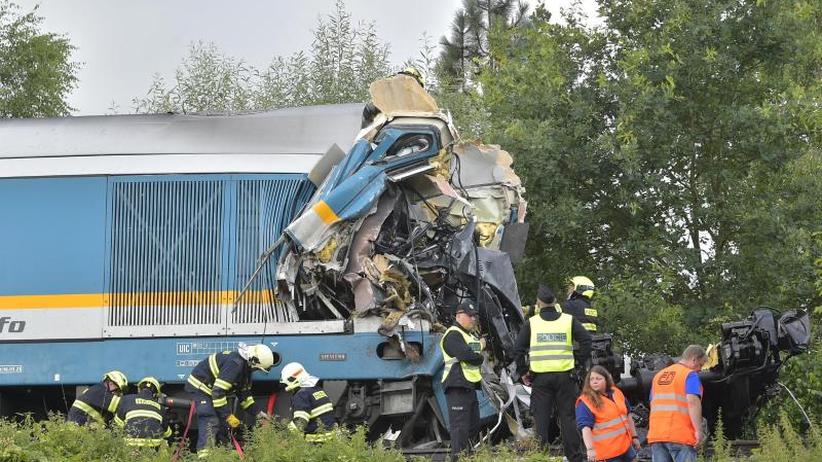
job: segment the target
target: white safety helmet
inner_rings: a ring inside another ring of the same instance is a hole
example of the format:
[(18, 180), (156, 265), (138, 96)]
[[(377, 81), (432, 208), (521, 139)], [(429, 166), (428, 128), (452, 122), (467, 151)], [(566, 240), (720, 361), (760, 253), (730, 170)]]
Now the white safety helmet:
[(125, 374), (117, 370), (113, 370), (108, 372), (103, 376), (103, 380), (107, 380), (113, 383), (123, 392), (128, 385), (128, 381)]
[(247, 361), (252, 368), (260, 370), (266, 373), (268, 373), (275, 364), (279, 362), (279, 355), (277, 355), (265, 344), (250, 345), (247, 351)]
[(293, 390), (299, 387), (303, 379), (309, 375), (301, 363), (291, 362), (284, 366), (281, 372), (281, 378), (280, 382), (284, 384), (287, 391)]

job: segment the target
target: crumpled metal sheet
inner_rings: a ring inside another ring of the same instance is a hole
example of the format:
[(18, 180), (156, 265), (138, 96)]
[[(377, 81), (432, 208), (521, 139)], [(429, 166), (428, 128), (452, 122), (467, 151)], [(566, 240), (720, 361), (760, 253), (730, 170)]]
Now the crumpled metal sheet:
[[(397, 76), (371, 84), (373, 102), (382, 111), (370, 126), (362, 130), (351, 151), (330, 170), (304, 212), (286, 229), (288, 246), (280, 259), (280, 278), (293, 303), (312, 316), (341, 311), (356, 316), (382, 315), (384, 322), (378, 332), (389, 337), (396, 334), (396, 321), (415, 312), (425, 314), (432, 322), (452, 316), (454, 304), (464, 297), (474, 298), (481, 307), (486, 333), (493, 336), (492, 349), (497, 355), (508, 356), (513, 346), (514, 335), (523, 321), (511, 259), (501, 250), (508, 227), (516, 228), (524, 222), (526, 204), (520, 179), (512, 169), (512, 156), (498, 146), (452, 143), (458, 136), (447, 113), (441, 112), (433, 99), (409, 76)], [(515, 235), (514, 243), (525, 243), (521, 231)], [(334, 293), (318, 294), (333, 287)]]

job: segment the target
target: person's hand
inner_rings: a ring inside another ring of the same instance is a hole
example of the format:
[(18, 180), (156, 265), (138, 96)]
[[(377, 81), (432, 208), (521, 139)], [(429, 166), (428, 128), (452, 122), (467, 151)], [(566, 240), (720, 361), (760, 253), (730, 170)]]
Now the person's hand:
[(586, 456), (587, 454), (587, 460), (590, 462), (596, 462), (597, 460), (596, 456), (596, 452), (594, 448), (588, 448), (587, 451)]
[(521, 379), (523, 384), (530, 387), (532, 384), (533, 378), (532, 373), (528, 372), (522, 376)]
[(241, 423), (241, 422), (237, 417), (232, 414), (226, 418), (226, 422), (230, 428), (235, 429), (239, 427)]
[(695, 432), (695, 446), (697, 447), (701, 445), (703, 443), (704, 439), (701, 429), (696, 429)]
[(486, 350), (487, 342), (485, 337), (481, 337), (479, 340), (480, 347), (480, 351)]

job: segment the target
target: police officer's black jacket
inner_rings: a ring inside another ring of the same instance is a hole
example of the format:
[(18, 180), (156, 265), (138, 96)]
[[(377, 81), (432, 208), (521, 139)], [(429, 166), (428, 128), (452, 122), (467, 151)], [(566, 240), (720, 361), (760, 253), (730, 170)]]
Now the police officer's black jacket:
[(572, 297), (562, 303), (561, 306), (563, 312), (571, 315), (582, 324), (592, 324), (599, 328), (599, 319), (595, 316), (591, 316), (586, 313), (586, 309), (590, 308), (592, 305), (590, 301), (584, 297), (574, 294)]
[[(591, 353), (592, 339), (591, 335), (582, 325), (580, 321), (574, 318), (572, 324), (572, 340), (578, 344), (578, 349), (574, 350), (575, 364), (584, 364), (590, 357)], [(530, 341), (531, 333), (530, 322), (526, 321), (519, 332), (515, 344), (515, 351), (514, 355), (518, 373), (522, 375), (528, 372), (526, 361), (528, 350), (530, 346)], [(546, 321), (554, 321), (558, 319), (561, 314), (550, 307), (541, 309), (539, 316)]]
[[(473, 351), (466, 343), (464, 337), (457, 332), (452, 331), (446, 334), (443, 340), (443, 349), (448, 355), (457, 359), (461, 362), (466, 362), (472, 365), (479, 366), (483, 363), (483, 356), (478, 352)], [(479, 389), (480, 383), (472, 383), (465, 379), (460, 363), (454, 363), (443, 385), (445, 390), (452, 387), (471, 389)], [(465, 332), (468, 332), (456, 322), (455, 326)]]
[[(215, 353), (196, 365), (192, 370), (185, 387), (186, 392), (194, 392), (198, 390), (211, 396), (214, 408), (221, 421), (225, 420), (231, 412), (227, 402), (227, 396), (234, 394), (239, 398), (241, 408), (245, 410), (255, 404), (254, 399), (251, 394), (252, 376), (253, 370), (237, 351)], [(195, 386), (193, 382), (198, 382), (206, 387), (207, 391)]]
[(82, 425), (90, 421), (97, 421), (104, 423), (111, 419), (117, 410), (121, 396), (110, 391), (106, 383), (102, 382), (94, 385), (85, 390), (80, 396), (78, 396), (67, 414), (67, 420)]
[(163, 407), (158, 403), (151, 390), (144, 387), (138, 394), (132, 394), (123, 396), (115, 417), (115, 422), (123, 428), (128, 437), (146, 439), (167, 438), (171, 436), (171, 430), (166, 419)]
[(322, 388), (318, 386), (312, 387), (302, 387), (297, 390), (292, 398), (292, 412), (295, 426), (306, 434), (315, 434), (319, 428), (321, 423), (323, 429), (330, 430), (336, 423), (333, 410), (333, 405), (330, 399)]

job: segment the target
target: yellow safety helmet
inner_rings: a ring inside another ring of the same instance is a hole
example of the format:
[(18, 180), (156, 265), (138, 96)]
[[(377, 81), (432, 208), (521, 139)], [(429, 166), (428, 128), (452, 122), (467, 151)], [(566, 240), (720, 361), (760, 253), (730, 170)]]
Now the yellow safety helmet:
[(402, 71), (398, 72), (398, 74), (407, 75), (414, 78), (418, 82), (421, 87), (425, 88), (425, 80), (421, 72), (415, 67), (410, 66), (403, 69)]
[(156, 378), (149, 376), (150, 377), (145, 377), (140, 380), (137, 385), (138, 390), (146, 387), (150, 385), (154, 387), (154, 393), (156, 394), (160, 393), (161, 389), (161, 384)]
[(118, 370), (113, 370), (108, 372), (103, 376), (103, 380), (108, 380), (115, 384), (121, 391), (125, 389), (128, 385), (128, 381), (126, 375)]
[(573, 291), (582, 296), (588, 298), (592, 298), (595, 290), (595, 286), (593, 282), (588, 278), (584, 276), (576, 276), (571, 278), (569, 282), (573, 287)]
[(281, 372), (281, 378), (280, 382), (284, 384), (286, 391), (290, 391), (299, 387), (303, 378), (309, 375), (301, 363), (292, 362), (285, 365)]

